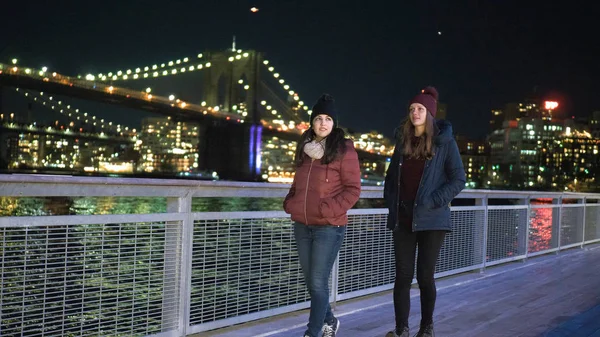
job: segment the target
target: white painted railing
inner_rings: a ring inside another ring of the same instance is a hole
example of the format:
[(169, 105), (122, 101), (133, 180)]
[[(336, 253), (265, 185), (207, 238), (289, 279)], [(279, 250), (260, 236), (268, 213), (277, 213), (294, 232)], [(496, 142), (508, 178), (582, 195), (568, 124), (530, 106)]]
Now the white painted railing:
[[(289, 216), (275, 207), (269, 210), (213, 212), (201, 211), (200, 204), (210, 198), (230, 201), (234, 198), (272, 198), (277, 206), (288, 191), (289, 185), (257, 183), (21, 175), (0, 175), (0, 303), (0, 336), (182, 336), (305, 308), (308, 300), (297, 259)], [(452, 209), (453, 232), (447, 238), (437, 266), (437, 277), (482, 269), (489, 266), (600, 241), (600, 194), (465, 190), (458, 197)], [(394, 278), (393, 253), (390, 234), (385, 225), (387, 210), (379, 208), (351, 209), (347, 235), (332, 274), (331, 301), (337, 301), (391, 289)], [(380, 187), (363, 187), (361, 198), (376, 199), (383, 197)], [(61, 208), (41, 207), (47, 199), (70, 204)], [(139, 202), (135, 208), (123, 206), (133, 197)]]

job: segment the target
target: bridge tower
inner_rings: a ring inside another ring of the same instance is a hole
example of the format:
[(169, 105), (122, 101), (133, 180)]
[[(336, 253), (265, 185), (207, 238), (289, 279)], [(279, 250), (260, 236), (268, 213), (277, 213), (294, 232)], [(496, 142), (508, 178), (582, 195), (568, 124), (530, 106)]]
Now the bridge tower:
[[(258, 112), (258, 89), (260, 81), (260, 65), (263, 60), (263, 53), (252, 50), (246, 50), (240, 53), (233, 48), (223, 52), (211, 52), (205, 53), (211, 63), (211, 67), (204, 70), (204, 90), (203, 97), (208, 106), (213, 106), (222, 105), (225, 110), (229, 111), (233, 111), (233, 106), (242, 102), (246, 104), (247, 109), (252, 117), (252, 124), (257, 124), (261, 121)], [(232, 57), (236, 61), (230, 61)], [(242, 79), (243, 83), (238, 83)], [(243, 88), (248, 85), (248, 89)]]
[(223, 109), (233, 113), (233, 106), (243, 102), (251, 118), (246, 123), (237, 125), (226, 121), (213, 121), (209, 123), (201, 123), (199, 131), (199, 143), (198, 150), (200, 157), (198, 165), (200, 169), (217, 171), (222, 178), (228, 179), (256, 181), (260, 179), (262, 128), (258, 101), (260, 78), (260, 68), (263, 61), (263, 53), (252, 50), (237, 51), (234, 44), (233, 48), (226, 51), (203, 53), (211, 63), (211, 67), (204, 69), (203, 78), (203, 100), (210, 106), (222, 105)]

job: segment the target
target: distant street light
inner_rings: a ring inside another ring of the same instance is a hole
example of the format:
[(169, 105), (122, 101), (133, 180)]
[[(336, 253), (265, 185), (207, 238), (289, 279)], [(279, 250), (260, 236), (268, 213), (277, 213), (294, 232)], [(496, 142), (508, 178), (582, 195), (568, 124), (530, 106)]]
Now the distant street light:
[(253, 7), (249, 10), (253, 13), (256, 13), (260, 10), (256, 7)]

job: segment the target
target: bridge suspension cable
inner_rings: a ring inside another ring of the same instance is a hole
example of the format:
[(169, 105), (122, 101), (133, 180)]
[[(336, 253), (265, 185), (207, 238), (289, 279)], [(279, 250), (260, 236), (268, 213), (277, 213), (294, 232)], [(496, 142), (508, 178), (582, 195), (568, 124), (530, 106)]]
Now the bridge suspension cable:
[(273, 66), (269, 66), (270, 62), (269, 60), (263, 60), (263, 64), (272, 75), (278, 82), (281, 85), (282, 89), (286, 91), (289, 95), (293, 96), (293, 98), (298, 104), (303, 109), (310, 115), (312, 113), (309, 109), (301, 99), (298, 93), (291, 89), (290, 85), (285, 82), (285, 81), (278, 72), (275, 72), (275, 68)]
[(39, 92), (15, 88), (15, 90), (30, 100), (42, 105), (50, 108), (71, 119), (75, 119), (83, 123), (99, 127), (105, 131), (109, 130), (117, 133), (121, 135), (135, 134), (137, 130), (118, 124), (114, 124), (89, 113), (80, 111), (80, 109), (72, 107), (72, 106), (54, 98), (54, 97), (43, 92)]
[[(260, 81), (261, 86), (266, 89), (267, 94), (269, 94), (270, 98), (273, 98), (275, 102), (280, 106), (277, 107), (286, 114), (293, 121), (298, 123), (303, 122), (301, 118), (293, 113), (291, 109), (264, 81)], [(277, 115), (278, 110), (272, 109), (272, 105), (267, 105), (267, 101), (261, 101), (261, 105), (265, 106), (266, 110), (270, 111), (273, 115)]]
[[(189, 57), (184, 57), (184, 58), (166, 62), (159, 64), (154, 64), (151, 66), (136, 67), (125, 70), (119, 70), (106, 73), (100, 73), (96, 75), (89, 74), (85, 76), (85, 79), (90, 80), (112, 81), (125, 80), (134, 80), (142, 78), (156, 77), (163, 76), (174, 75), (179, 73), (183, 73), (187, 71), (201, 70), (205, 67), (210, 67), (212, 63), (208, 62), (195, 63), (191, 61)], [(197, 59), (203, 59), (203, 54), (198, 54)]]
[[(152, 78), (157, 78), (163, 76), (171, 76), (194, 71), (198, 71), (212, 66), (210, 60), (203, 62), (197, 63), (193, 61), (188, 57), (183, 57), (185, 58), (170, 61), (159, 64), (154, 64), (151, 66), (147, 66), (127, 69), (126, 71), (121, 70), (104, 73), (100, 73), (96, 75), (89, 74), (85, 76), (85, 79), (93, 81), (95, 80), (106, 81), (117, 81), (132, 80)], [(229, 62), (234, 62), (249, 57), (249, 53), (238, 50), (238, 55), (229, 57)], [(202, 59), (204, 58), (203, 54), (198, 54), (196, 59)]]

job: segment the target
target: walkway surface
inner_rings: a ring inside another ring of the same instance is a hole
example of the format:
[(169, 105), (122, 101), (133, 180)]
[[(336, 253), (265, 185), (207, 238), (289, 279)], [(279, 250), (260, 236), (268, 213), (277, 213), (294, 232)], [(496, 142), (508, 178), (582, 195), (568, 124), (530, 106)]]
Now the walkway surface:
[[(589, 336), (600, 337), (600, 246), (590, 246), (583, 249), (574, 249), (530, 259), (525, 262), (517, 262), (487, 269), (484, 273), (470, 273), (438, 280), (438, 298), (435, 317), (434, 316), (436, 337), (471, 336), (483, 337), (508, 336), (547, 336), (556, 337), (571, 336), (584, 337)], [(335, 313), (342, 323), (337, 337), (383, 337), (393, 326), (393, 308), (391, 291), (381, 294), (338, 303)], [(218, 337), (301, 337), (305, 329), (308, 314), (305, 310), (258, 321), (203, 333), (197, 336)], [(412, 312), (410, 317), (411, 337), (418, 329), (420, 314), (418, 289), (414, 286), (412, 293)]]

